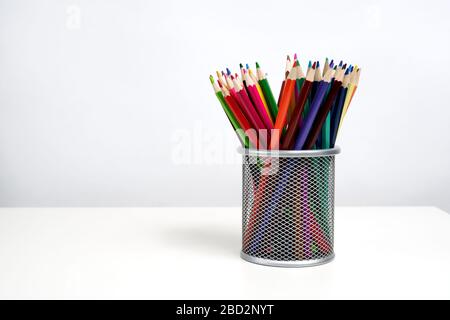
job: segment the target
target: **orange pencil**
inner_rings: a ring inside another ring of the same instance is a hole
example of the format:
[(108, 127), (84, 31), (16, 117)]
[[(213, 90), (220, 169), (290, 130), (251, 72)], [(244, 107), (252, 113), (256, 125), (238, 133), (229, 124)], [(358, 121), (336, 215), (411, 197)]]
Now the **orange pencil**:
[(286, 80), (293, 66), (291, 62), (290, 57), (288, 54), (287, 57), (285, 67), (285, 73), (284, 78), (282, 82), (280, 91), (277, 103), (279, 106), (281, 98), (283, 94)]
[(279, 145), (282, 131), (286, 123), (288, 113), (289, 105), (295, 86), (298, 68), (295, 67), (291, 69), (285, 83), (283, 93), (280, 100), (279, 108), (271, 140), (271, 149), (279, 149)]

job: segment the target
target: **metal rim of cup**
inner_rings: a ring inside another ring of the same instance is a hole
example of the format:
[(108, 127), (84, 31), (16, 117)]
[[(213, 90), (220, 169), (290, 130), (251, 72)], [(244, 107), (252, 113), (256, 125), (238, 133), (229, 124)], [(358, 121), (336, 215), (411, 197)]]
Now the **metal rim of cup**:
[(243, 155), (253, 156), (276, 157), (281, 157), (285, 158), (292, 157), (305, 158), (314, 157), (333, 156), (340, 153), (341, 149), (337, 146), (336, 147), (327, 149), (309, 150), (269, 150), (255, 149), (251, 149), (240, 147), (238, 148), (238, 152)]

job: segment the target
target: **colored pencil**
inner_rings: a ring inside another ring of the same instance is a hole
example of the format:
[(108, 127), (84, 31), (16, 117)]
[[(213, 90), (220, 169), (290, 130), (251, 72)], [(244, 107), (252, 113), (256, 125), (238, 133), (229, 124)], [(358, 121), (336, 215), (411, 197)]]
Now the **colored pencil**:
[(253, 82), (257, 83), (258, 81), (257, 74), (255, 74), (251, 68), (250, 68), (248, 64), (247, 65), (247, 71), (252, 79), (253, 81)]
[[(330, 112), (327, 116), (324, 124), (323, 125), (321, 135), (319, 135), (318, 142), (320, 142), (317, 147), (321, 149), (326, 149), (331, 147), (331, 123), (332, 119), (331, 110)], [(334, 65), (333, 60), (328, 64), (327, 65), (328, 60), (327, 58), (325, 64), (324, 69), (324, 73), (330, 69), (330, 68), (334, 68), (333, 63)], [(330, 88), (329, 89), (326, 95), (328, 95)]]
[(322, 76), (320, 68), (320, 65), (319, 61), (317, 61), (313, 63), (313, 68), (315, 69), (314, 80), (313, 86), (311, 91), (311, 95), (314, 96), (316, 92), (317, 88), (323, 77)]
[(335, 145), (336, 140), (337, 136), (338, 128), (342, 113), (343, 106), (345, 101), (346, 94), (348, 89), (349, 76), (348, 74), (344, 76), (344, 78), (343, 83), (341, 87), (337, 98), (334, 106), (331, 113), (331, 129), (330, 146), (332, 149)]
[(294, 85), (294, 89), (291, 96), (289, 105), (288, 114), (286, 121), (286, 123), (289, 123), (296, 105), (296, 101), (297, 99), (304, 81), (305, 81), (305, 75), (298, 60), (296, 60), (295, 63), (295, 68), (297, 68), (296, 75), (295, 83)]
[(269, 109), (266, 101), (261, 88), (259, 84), (258, 76), (253, 71), (250, 67), (249, 64), (246, 64), (246, 69), (249, 75), (256, 87), (260, 96), (261, 100), (262, 101), (267, 112), (273, 124), (274, 118), (273, 120), (270, 114), (270, 110)]
[(296, 150), (302, 150), (312, 126), (326, 92), (329, 85), (334, 72), (334, 70), (329, 70), (317, 87), (317, 90), (311, 103), (310, 109), (303, 122), (295, 141), (294, 148)]
[[(318, 147), (322, 149), (325, 149), (330, 148), (331, 124), (331, 114), (330, 112), (327, 116), (327, 117), (323, 126), (321, 134), (319, 137), (318, 142), (319, 142)], [(330, 68), (328, 58), (326, 58), (324, 63), (323, 76)], [(328, 95), (330, 88), (329, 89), (326, 95)]]
[[(318, 84), (319, 84), (323, 77), (322, 74), (320, 67), (320, 61), (316, 61), (316, 70), (313, 87), (312, 95), (314, 95), (317, 89)], [(319, 140), (316, 143), (316, 149), (321, 148), (322, 142), (321, 144), (321, 139), (317, 139)], [(330, 88), (330, 86), (329, 86), (325, 94), (324, 99), (325, 99), (327, 95)], [(333, 80), (333, 78), (330, 83), (331, 86), (331, 84)]]
[(247, 89), (253, 102), (253, 103), (265, 126), (268, 130), (272, 130), (273, 128), (273, 124), (271, 120), (269, 115), (266, 110), (260, 96), (255, 84), (248, 74), (244, 68), (244, 73), (245, 81), (247, 85)]
[[(305, 105), (301, 118), (302, 118), (302, 122), (303, 120), (308, 112), (309, 112), (309, 108), (312, 97), (313, 97), (312, 92), (312, 87), (311, 90), (306, 102)], [(313, 62), (309, 61), (308, 66), (308, 70), (312, 68), (312, 63)], [(314, 85), (314, 82), (313, 83)]]
[(258, 141), (258, 136), (256, 131), (249, 122), (239, 106), (237, 102), (226, 88), (222, 88), (225, 100), (230, 109), (239, 123), (242, 129), (248, 137), (252, 145), (256, 148), (266, 148), (263, 143), (263, 141)]
[[(246, 118), (250, 122), (251, 128), (255, 130), (259, 133), (261, 132), (259, 131), (265, 129), (262, 123), (250, 102), (248, 97), (244, 89), (240, 86), (239, 82), (235, 80), (234, 76), (231, 75), (230, 77), (226, 76), (227, 83), (229, 87), (229, 92), (233, 99), (239, 106)], [(257, 139), (262, 142), (259, 144), (260, 148), (267, 148), (267, 139)], [(237, 86), (238, 92), (236, 90), (235, 86)]]
[(219, 83), (220, 83), (220, 85), (228, 89), (228, 86), (226, 81), (223, 76), (224, 72), (222, 71), (223, 72), (216, 71), (217, 78)]
[(221, 105), (231, 124), (234, 130), (237, 134), (242, 144), (246, 147), (250, 146), (249, 145), (246, 138), (245, 134), (240, 124), (226, 102), (222, 91), (219, 87), (215, 82), (213, 77), (211, 74), (210, 79), (210, 81), (213, 87), (213, 89)]
[(296, 96), (296, 90), (300, 82), (302, 82), (301, 79), (304, 79), (305, 76), (301, 68), (301, 66), (297, 58), (297, 54), (295, 54), (294, 57), (293, 67), (297, 68), (296, 75), (296, 77), (293, 91), (289, 101), (288, 113), (287, 117), (286, 122), (289, 122), (290, 118), (295, 107), (296, 101), (295, 102)]
[(330, 92), (326, 98), (324, 103), (320, 108), (315, 118), (312, 126), (305, 143), (304, 149), (311, 149), (318, 137), (328, 114), (337, 96), (340, 87), (341, 87), (344, 74), (344, 70), (340, 69), (336, 72), (336, 76), (331, 88)]
[(301, 89), (294, 111), (289, 123), (288, 128), (282, 142), (282, 149), (289, 150), (287, 149), (292, 149), (300, 124), (301, 118), (304, 108), (306, 102), (310, 92), (314, 78), (315, 69), (310, 68), (307, 73), (306, 78)]
[(354, 68), (354, 72), (353, 74), (350, 78), (350, 82), (348, 85), (348, 90), (343, 109), (338, 129), (338, 133), (346, 114), (349, 106), (358, 85), (359, 81), (360, 69), (356, 70)]
[(239, 102), (242, 108), (245, 112), (247, 117), (253, 124), (255, 129), (259, 131), (262, 130), (267, 129), (255, 109), (250, 99), (245, 90), (241, 85), (236, 77), (231, 76), (233, 83), (233, 87), (236, 93)]
[(275, 124), (273, 133), (271, 139), (271, 149), (278, 149), (280, 141), (282, 131), (286, 123), (287, 116), (288, 112), (289, 103), (292, 96), (292, 93), (294, 89), (295, 82), (297, 74), (297, 68), (293, 67), (288, 77), (285, 81), (285, 87), (281, 99)]
[(258, 92), (260, 98), (263, 104), (266, 114), (268, 115), (273, 127), (274, 120), (271, 115), (268, 105), (263, 93), (262, 88), (261, 88), (256, 75), (255, 75), (251, 69), (246, 69), (249, 71), (247, 71)]
[(330, 67), (329, 63), (328, 58), (326, 58), (324, 63), (324, 67), (322, 73), (322, 78), (330, 68)]
[(256, 65), (256, 69), (257, 75), (259, 80), (258, 81), (267, 104), (271, 117), (271, 118), (274, 123), (278, 113), (278, 106), (266, 76), (257, 62)]
[(286, 80), (288, 77), (293, 65), (292, 66), (291, 60), (289, 55), (287, 55), (286, 63), (285, 65), (285, 69), (284, 78), (282, 82), (278, 100), (278, 107), (280, 104), (281, 98), (283, 94), (286, 81)]

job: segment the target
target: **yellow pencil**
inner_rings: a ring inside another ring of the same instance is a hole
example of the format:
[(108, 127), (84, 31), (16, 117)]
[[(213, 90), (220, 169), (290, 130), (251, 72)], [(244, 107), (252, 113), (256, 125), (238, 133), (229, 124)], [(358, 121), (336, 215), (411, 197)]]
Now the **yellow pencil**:
[(343, 120), (346, 114), (353, 96), (358, 84), (359, 80), (360, 69), (356, 69), (356, 66), (350, 76), (350, 81), (348, 85), (348, 89), (344, 104), (342, 113), (339, 124), (338, 131), (339, 133), (339, 130), (343, 122)]

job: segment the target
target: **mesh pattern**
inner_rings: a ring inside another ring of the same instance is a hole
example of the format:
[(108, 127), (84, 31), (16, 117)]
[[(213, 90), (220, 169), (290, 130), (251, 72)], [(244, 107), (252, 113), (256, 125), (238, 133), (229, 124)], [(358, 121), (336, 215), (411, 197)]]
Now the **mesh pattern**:
[(248, 255), (258, 258), (279, 261), (303, 261), (327, 258), (333, 254), (334, 188), (334, 155), (307, 158), (301, 157), (276, 157), (243, 155), (243, 190), (242, 251)]

